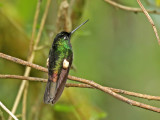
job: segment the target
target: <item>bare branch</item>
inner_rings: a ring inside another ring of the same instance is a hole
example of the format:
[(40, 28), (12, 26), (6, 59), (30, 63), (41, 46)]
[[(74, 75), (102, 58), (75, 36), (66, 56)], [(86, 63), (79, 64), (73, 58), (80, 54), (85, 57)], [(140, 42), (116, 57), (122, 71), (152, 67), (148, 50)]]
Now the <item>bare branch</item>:
[[(138, 93), (132, 92), (120, 89), (110, 88), (112, 87), (105, 87), (108, 88), (117, 93), (123, 94), (136, 97), (142, 98), (150, 100), (158, 100), (158, 101), (160, 100), (160, 96), (154, 96)], [(0, 74), (0, 78), (9, 79), (7, 78), (18, 79), (23, 80), (23, 79), (31, 81), (40, 82), (47, 82), (47, 79), (34, 77), (28, 77), (16, 75), (4, 75)], [(68, 83), (67, 82), (66, 87), (73, 87), (88, 88), (95, 88), (91, 86), (86, 84), (79, 84), (75, 83), (77, 84), (72, 83)]]
[[(80, 78), (72, 76), (69, 76), (70, 81), (71, 80), (81, 82), (86, 84), (80, 84), (68, 83), (67, 82), (66, 87), (73, 87), (90, 88), (95, 88), (107, 93), (111, 95), (120, 100), (132, 105), (146, 109), (151, 110), (156, 112), (160, 112), (160, 108), (155, 107), (141, 103), (127, 98), (122, 96), (118, 94), (115, 93), (119, 93), (124, 94), (136, 97), (138, 97), (151, 100), (160, 100), (160, 97), (158, 96), (152, 96), (138, 93), (126, 91), (124, 90), (118, 89), (107, 87), (102, 86), (96, 83), (95, 82)], [(47, 82), (47, 79), (31, 77), (27, 77), (15, 75), (0, 75), (0, 78), (9, 78), (20, 79), (24, 79), (32, 81)]]
[(155, 107), (145, 104), (132, 100), (122, 96), (114, 92), (108, 88), (102, 86), (92, 81), (81, 78), (76, 77), (68, 75), (70, 76), (67, 77), (71, 80), (77, 81), (83, 83), (93, 86), (93, 87), (105, 92), (106, 93), (107, 93), (116, 98), (131, 105), (139, 107), (150, 110), (155, 112), (159, 112), (160, 114), (160, 108)]
[[(137, 8), (125, 6), (115, 2), (116, 1), (108, 0), (103, 0), (106, 2), (115, 7), (119, 8), (123, 10), (137, 13), (138, 12), (144, 12), (139, 8)], [(155, 10), (146, 10), (150, 13), (155, 14), (160, 14), (160, 12), (159, 12)]]
[(0, 100), (0, 105), (10, 116), (14, 118), (14, 120), (18, 120), (17, 117), (5, 106)]
[[(150, 110), (157, 112), (160, 112), (160, 109), (155, 107), (153, 107), (149, 105), (144, 104), (136, 101), (131, 100), (118, 94), (114, 92), (110, 89), (106, 87), (104, 87), (92, 81), (80, 78), (73, 76), (68, 75), (68, 79), (80, 82), (85, 83), (91, 86), (107, 93), (120, 100), (129, 104), (139, 107)], [(28, 62), (22, 60), (14, 57), (14, 59), (12, 59), (12, 57), (4, 54), (2, 53), (0, 53), (0, 57), (7, 59), (9, 57), (10, 59), (7, 60), (16, 61), (18, 64), (19, 59), (21, 61), (20, 64), (23, 63), (23, 65), (30, 65), (30, 67), (37, 68), (35, 69), (41, 70), (45, 72), (47, 72), (47, 68), (42, 67), (38, 65), (32, 64), (33, 63), (28, 64)], [(5, 57), (7, 56), (7, 58)]]
[(8, 78), (14, 79), (27, 80), (32, 81), (34, 81), (37, 82), (35, 81), (40, 82), (47, 82), (47, 79), (41, 78), (32, 77), (28, 77), (16, 75), (4, 75), (0, 74), (0, 78), (3, 79), (10, 79)]
[(148, 12), (144, 7), (140, 1), (141, 0), (137, 0), (138, 3), (142, 10), (146, 16), (148, 20), (151, 24), (152, 26), (158, 41), (158, 42), (160, 46), (160, 39), (155, 25), (152, 19), (148, 13)]
[(45, 68), (41, 66), (28, 62), (18, 58), (7, 55), (3, 53), (0, 53), (0, 57), (11, 61), (16, 63), (20, 64), (31, 67), (38, 70), (45, 72), (48, 72), (47, 68)]
[[(114, 92), (127, 95), (141, 98), (151, 100), (158, 100), (159, 101), (160, 100), (160, 96), (153, 96), (145, 94), (137, 93), (124, 90), (120, 89), (113, 88), (109, 87), (104, 87), (110, 89)], [(73, 87), (88, 88), (95, 88), (91, 86), (86, 84), (79, 84), (75, 83), (77, 84), (72, 83), (68, 83), (67, 85), (66, 83), (66, 87)]]

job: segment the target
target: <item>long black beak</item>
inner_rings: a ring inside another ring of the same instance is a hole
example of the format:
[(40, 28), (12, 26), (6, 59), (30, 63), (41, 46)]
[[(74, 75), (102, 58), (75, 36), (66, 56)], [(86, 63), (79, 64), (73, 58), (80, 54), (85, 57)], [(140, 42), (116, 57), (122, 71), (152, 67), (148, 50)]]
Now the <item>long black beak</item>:
[(82, 26), (87, 22), (89, 21), (89, 19), (87, 20), (81, 24), (76, 28), (72, 31), (70, 32), (70, 36), (71, 35), (78, 29)]

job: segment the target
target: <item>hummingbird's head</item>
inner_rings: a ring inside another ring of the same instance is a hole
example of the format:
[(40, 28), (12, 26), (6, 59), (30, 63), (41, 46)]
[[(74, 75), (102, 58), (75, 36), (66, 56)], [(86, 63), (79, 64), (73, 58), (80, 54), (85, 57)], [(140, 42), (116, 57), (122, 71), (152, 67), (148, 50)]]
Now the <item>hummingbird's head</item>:
[(64, 31), (60, 32), (62, 33), (57, 34), (56, 38), (58, 38), (66, 40), (70, 40), (71, 35), (76, 31), (83, 25), (87, 22), (89, 21), (87, 20), (81, 24), (76, 28), (70, 32), (69, 33)]
[(71, 44), (70, 43), (70, 41), (71, 33), (69, 33), (64, 31), (59, 33), (56, 35), (56, 36), (52, 45), (52, 47), (59, 46), (63, 46)]
[(70, 40), (71, 35), (72, 34), (64, 31), (63, 31), (59, 33), (59, 37), (62, 39), (66, 40)]
[(69, 41), (71, 36), (71, 33), (70, 33), (63, 31), (59, 33), (58, 33), (55, 38), (56, 41), (62, 40), (67, 41)]
[(54, 40), (54, 43), (59, 43), (57, 44), (61, 45), (61, 43), (66, 43), (67, 41), (67, 44), (70, 43), (70, 39), (73, 33), (77, 30), (89, 20), (86, 20), (85, 22), (81, 24), (76, 28), (70, 32), (67, 32), (63, 31), (57, 34)]

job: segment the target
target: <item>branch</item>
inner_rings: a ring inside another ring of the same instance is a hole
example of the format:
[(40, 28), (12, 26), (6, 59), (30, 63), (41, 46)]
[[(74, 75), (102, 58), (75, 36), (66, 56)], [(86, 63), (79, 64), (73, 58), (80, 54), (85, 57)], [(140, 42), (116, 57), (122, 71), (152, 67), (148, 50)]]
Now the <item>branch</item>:
[(47, 82), (47, 79), (41, 78), (32, 77), (28, 77), (16, 75), (4, 75), (0, 74), (0, 78), (3, 79), (11, 79), (9, 78), (14, 79), (25, 80), (39, 82)]
[[(159, 102), (160, 98), (159, 96), (154, 96), (138, 93), (132, 92), (120, 89), (117, 89), (109, 87), (104, 87), (107, 88), (113, 91), (114, 92), (127, 95), (137, 97), (146, 99), (151, 100), (158, 100)], [(12, 79), (18, 79), (23, 80), (23, 79), (35, 82), (47, 82), (47, 79), (34, 77), (28, 77), (16, 75), (4, 75), (0, 74), (0, 78), (7, 79), (11, 78)], [(73, 83), (68, 83), (67, 82), (66, 87), (74, 87), (87, 88), (91, 88), (95, 89), (95, 88), (89, 85), (85, 84), (81, 84), (75, 83), (77, 84)]]
[[(105, 92), (118, 99), (131, 105), (132, 105), (146, 109), (156, 112), (160, 112), (160, 108), (155, 107), (141, 103), (127, 98), (120, 95), (114, 92), (110, 89), (108, 87), (104, 87), (92, 81), (80, 78), (73, 76), (68, 75), (68, 79), (84, 83), (89, 85), (100, 90)], [(32, 67), (35, 68), (39, 70), (44, 70), (42, 71), (47, 72), (47, 68), (41, 67), (41, 66), (26, 62), (26, 61), (21, 60), (21, 63), (23, 63), (23, 65), (29, 64), (31, 68)], [(9, 57), (11, 59), (7, 59), (13, 61), (14, 59), (14, 62), (16, 58), (16, 60), (17, 64), (19, 59), (20, 61), (20, 59), (6, 55), (2, 53), (0, 53), (0, 57), (5, 58), (5, 59)]]
[[(119, 8), (123, 10), (137, 13), (138, 12), (144, 12), (139, 8), (137, 8), (125, 6), (115, 2), (111, 0), (103, 0), (106, 2), (115, 7)], [(159, 12), (155, 10), (146, 10), (150, 13), (155, 14), (160, 14), (160, 12)]]
[[(160, 96), (153, 96), (145, 94), (137, 93), (124, 90), (120, 89), (119, 89), (108, 87), (102, 86), (109, 89), (113, 91), (114, 92), (127, 95), (136, 97), (150, 100), (155, 100), (160, 101)], [(65, 87), (73, 87), (88, 88), (95, 88), (91, 86), (86, 84), (79, 84), (69, 83), (65, 85), (67, 86)]]
[[(41, 66), (31, 63), (25, 61), (11, 56), (1, 53), (0, 52), (0, 57), (14, 62), (24, 65), (28, 66), (33, 68), (47, 73), (48, 72), (47, 68), (45, 68)], [(115, 92), (117, 91), (118, 93), (130, 95), (137, 97), (148, 99), (153, 100), (160, 100), (159, 96), (157, 99), (157, 96), (151, 96), (153, 97), (146, 95), (137, 93), (126, 91), (119, 89), (115, 89), (114, 93)], [(45, 82), (46, 79), (39, 79), (41, 78), (35, 79), (37, 78), (27, 79), (30, 77), (21, 77), (19, 78), (13, 75), (11, 77), (7, 76), (6, 77), (7, 78), (13, 78), (15, 77), (16, 79), (20, 79), (24, 78), (26, 80), (33, 80), (38, 81)], [(5, 78), (5, 77), (4, 75), (3, 78)], [(1, 77), (2, 79), (2, 76), (0, 76)], [(113, 90), (112, 87), (111, 89)]]
[(132, 100), (122, 96), (114, 92), (110, 89), (106, 87), (104, 87), (92, 81), (81, 78), (76, 77), (74, 76), (70, 76), (69, 74), (68, 78), (71, 80), (77, 81), (83, 83), (87, 84), (93, 87), (105, 92), (106, 93), (107, 93), (116, 98), (131, 105), (139, 107), (150, 110), (155, 112), (159, 112), (160, 114), (160, 108), (155, 107), (145, 104)]
[(160, 46), (160, 39), (155, 25), (152, 19), (148, 13), (148, 12), (144, 7), (140, 1), (141, 0), (137, 0), (138, 3), (142, 10), (146, 16), (148, 20), (151, 24), (155, 33), (157, 39)]
[(8, 114), (14, 118), (14, 120), (18, 120), (17, 117), (5, 106), (0, 100), (0, 105)]
[(8, 60), (13, 62), (27, 66), (31, 67), (38, 70), (45, 72), (48, 72), (47, 68), (45, 68), (41, 66), (28, 62), (18, 58), (10, 56), (0, 52), (0, 57)]

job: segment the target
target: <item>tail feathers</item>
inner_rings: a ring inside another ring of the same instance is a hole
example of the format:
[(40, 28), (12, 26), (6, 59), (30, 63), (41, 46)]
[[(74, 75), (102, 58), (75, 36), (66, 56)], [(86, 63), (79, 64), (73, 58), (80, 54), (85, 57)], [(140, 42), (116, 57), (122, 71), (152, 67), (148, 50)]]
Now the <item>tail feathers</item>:
[(68, 72), (70, 70), (66, 69), (62, 69), (62, 70), (57, 81), (57, 84), (56, 88), (57, 86), (56, 91), (55, 97), (52, 103), (53, 104), (59, 99), (63, 91), (67, 80)]
[(53, 102), (56, 92), (56, 82), (50, 81), (52, 80), (48, 80), (45, 91), (44, 98), (44, 103), (49, 104), (53, 104)]
[(49, 104), (54, 104), (60, 97), (64, 89), (66, 83), (69, 70), (67, 69), (62, 69), (62, 70), (57, 81), (58, 82), (54, 82), (48, 79), (48, 80), (44, 96), (44, 103)]

